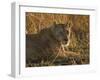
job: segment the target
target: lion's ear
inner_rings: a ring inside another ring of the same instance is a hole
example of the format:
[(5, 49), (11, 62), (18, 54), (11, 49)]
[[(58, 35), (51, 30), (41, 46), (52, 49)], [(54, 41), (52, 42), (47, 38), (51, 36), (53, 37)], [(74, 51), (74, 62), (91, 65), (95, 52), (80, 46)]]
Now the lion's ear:
[(69, 25), (68, 24), (68, 23), (69, 22), (65, 23), (65, 26)]
[(54, 23), (51, 25), (51, 31), (53, 31), (54, 32), (57, 26), (56, 22), (52, 22)]
[(67, 22), (65, 25), (68, 27), (66, 28), (71, 28), (73, 25), (72, 21)]

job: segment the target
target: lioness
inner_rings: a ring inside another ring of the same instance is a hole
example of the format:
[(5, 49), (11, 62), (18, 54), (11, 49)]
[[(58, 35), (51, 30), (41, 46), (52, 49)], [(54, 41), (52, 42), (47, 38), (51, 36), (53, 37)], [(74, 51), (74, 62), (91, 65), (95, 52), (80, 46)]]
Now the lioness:
[[(35, 34), (26, 34), (26, 62), (27, 66), (35, 66), (33, 65), (28, 65), (31, 64), (35, 64), (51, 61), (52, 63), (52, 61), (55, 57), (56, 56), (64, 57), (66, 55), (62, 54), (64, 53), (64, 50), (62, 46), (68, 46), (68, 45), (70, 41), (70, 29), (71, 27), (68, 23), (64, 24), (58, 24), (54, 23), (48, 28), (42, 29), (39, 33)], [(58, 54), (59, 52), (59, 56)]]

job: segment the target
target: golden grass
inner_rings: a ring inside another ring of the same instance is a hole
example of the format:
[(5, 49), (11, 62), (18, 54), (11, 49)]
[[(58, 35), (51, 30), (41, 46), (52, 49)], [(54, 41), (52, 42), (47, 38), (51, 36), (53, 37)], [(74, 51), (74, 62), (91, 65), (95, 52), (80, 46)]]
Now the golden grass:
[(72, 23), (71, 34), (70, 40), (71, 40), (69, 45), (67, 49), (66, 50), (78, 53), (80, 53), (80, 58), (82, 59), (82, 63), (85, 64), (89, 64), (89, 58), (90, 60), (89, 53), (89, 44), (90, 46), (89, 41), (89, 15), (79, 15), (63, 14), (58, 14), (44, 13), (40, 13), (26, 12), (26, 28), (27, 34), (35, 34), (42, 30), (43, 29), (49, 27), (54, 23), (52, 22), (60, 23), (64, 23), (64, 24), (68, 22), (71, 22)]

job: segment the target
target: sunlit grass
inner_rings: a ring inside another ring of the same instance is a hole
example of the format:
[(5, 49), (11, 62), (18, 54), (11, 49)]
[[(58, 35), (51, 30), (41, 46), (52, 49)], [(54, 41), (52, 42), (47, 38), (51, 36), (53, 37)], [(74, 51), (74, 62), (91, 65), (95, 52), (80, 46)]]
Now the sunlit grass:
[(50, 26), (53, 22), (60, 23), (64, 23), (64, 24), (68, 22), (71, 22), (72, 23), (71, 34), (70, 38), (70, 42), (69, 46), (64, 50), (69, 51), (71, 51), (77, 54), (78, 53), (80, 53), (80, 55), (77, 55), (77, 56), (73, 54), (74, 55), (67, 55), (66, 58), (64, 58), (58, 57), (52, 64), (51, 61), (53, 60), (48, 61), (44, 61), (42, 60), (38, 63), (33, 63), (31, 62), (25, 65), (29, 67), (35, 66), (33, 67), (44, 66), (49, 66), (64, 65), (85, 64), (89, 64), (90, 57), (89, 50), (89, 35), (90, 37), (89, 32), (89, 16), (87, 15), (76, 15), (60, 14), (50, 14), (50, 13), (48, 14), (44, 13), (46, 14), (40, 13), (35, 13), (27, 12), (26, 15), (26, 28), (27, 34), (36, 34), (40, 31), (45, 28), (50, 27)]

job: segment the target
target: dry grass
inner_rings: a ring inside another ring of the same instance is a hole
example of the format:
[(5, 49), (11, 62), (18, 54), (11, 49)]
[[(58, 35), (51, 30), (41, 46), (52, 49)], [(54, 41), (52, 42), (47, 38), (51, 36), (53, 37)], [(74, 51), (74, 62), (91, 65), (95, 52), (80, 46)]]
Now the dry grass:
[[(89, 58), (90, 60), (89, 51), (89, 44), (90, 46), (89, 41), (89, 16), (87, 15), (79, 15), (59, 14), (42, 13), (37, 13), (27, 12), (26, 15), (26, 30), (27, 34), (35, 34), (39, 32), (40, 31), (45, 28), (50, 27), (50, 24), (51, 26), (53, 22), (60, 23), (64, 23), (64, 24), (68, 22), (71, 22), (72, 23), (71, 34), (70, 39), (70, 43), (68, 47), (66, 48), (67, 54), (69, 50), (71, 53), (72, 51), (71, 55), (67, 55), (66, 53), (68, 62), (69, 63), (65, 63), (69, 65), (76, 64), (89, 64)], [(50, 62), (46, 62), (42, 61), (41, 62), (40, 64), (33, 64), (29, 63), (30, 66), (38, 66), (53, 65), (55, 64), (50, 64)], [(59, 59), (62, 59), (60, 58), (56, 59), (59, 61)], [(79, 53), (79, 55), (76, 54)], [(63, 61), (65, 61), (64, 58)], [(72, 54), (73, 52), (73, 56)]]
[(42, 29), (50, 26), (50, 24), (54, 23), (52, 22), (61, 23), (67, 23), (69, 16), (60, 14), (49, 14), (37, 13), (33, 13), (29, 12), (31, 13), (26, 13), (26, 29), (29, 35), (30, 34), (37, 33), (38, 32)]

